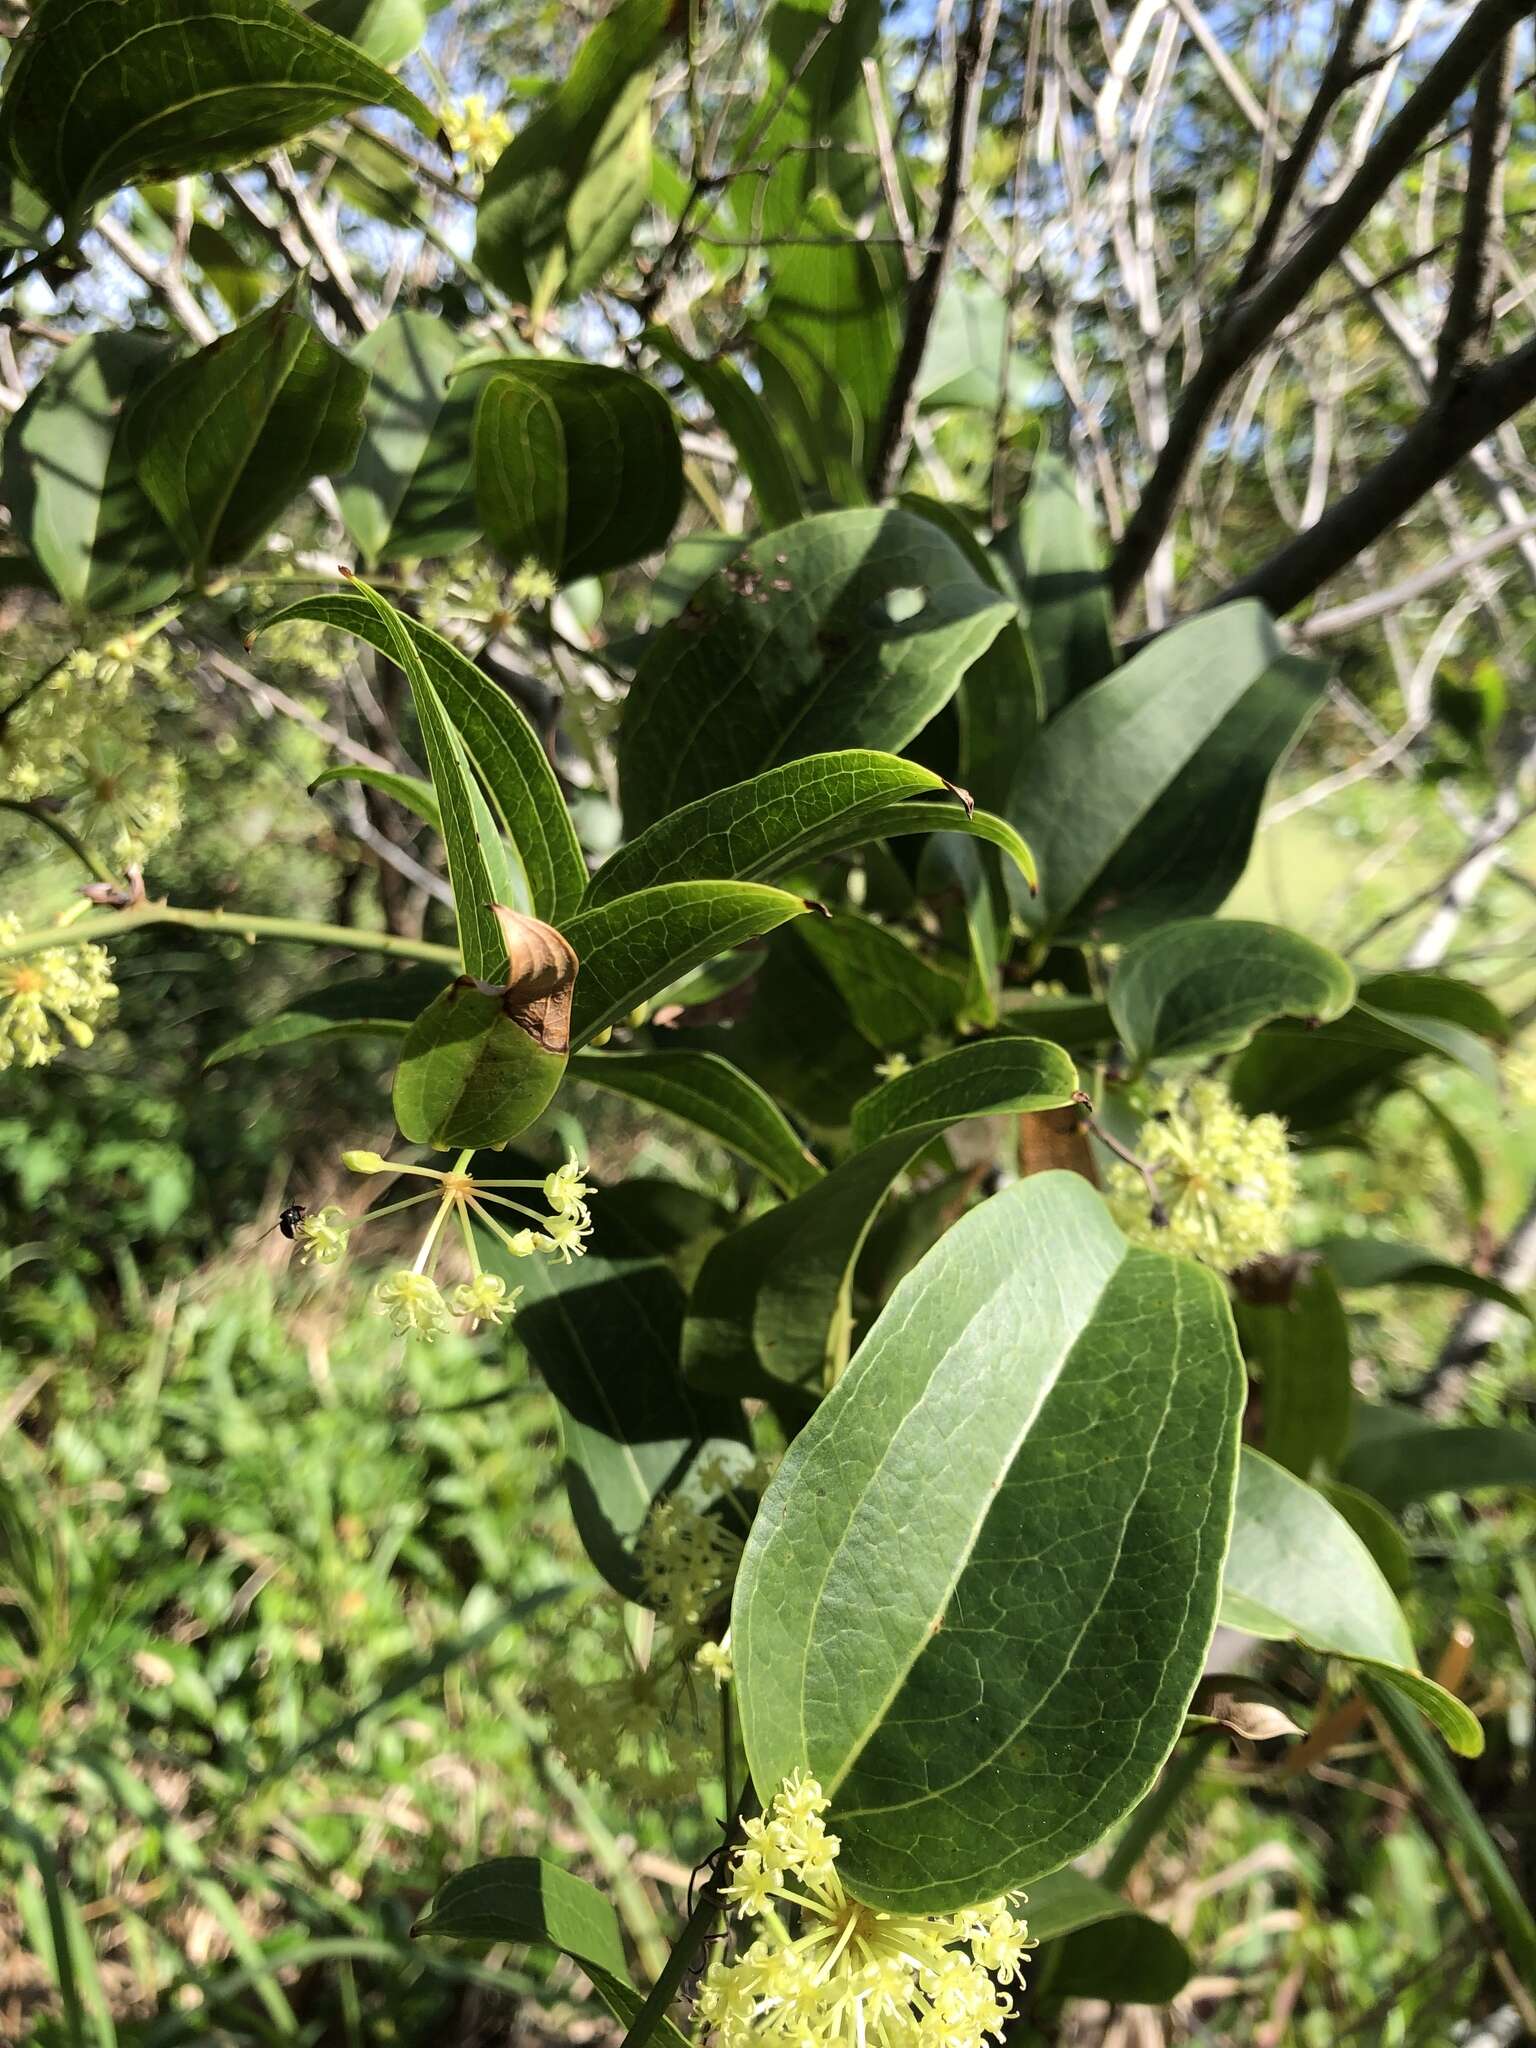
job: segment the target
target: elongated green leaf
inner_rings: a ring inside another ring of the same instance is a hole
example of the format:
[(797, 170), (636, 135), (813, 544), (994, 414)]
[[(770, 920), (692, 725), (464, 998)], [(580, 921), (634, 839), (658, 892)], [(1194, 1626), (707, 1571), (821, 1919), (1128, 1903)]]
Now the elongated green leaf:
[(879, 192), (875, 131), (863, 71), (864, 61), (877, 59), (880, 29), (880, 0), (777, 0), (768, 23), (769, 67), (762, 102), (768, 122), (755, 143), (754, 156), (772, 169), (760, 188), (757, 178), (738, 180), (735, 197), (739, 219), (756, 234), (780, 236), (798, 234), (810, 196), (821, 188), (833, 192), (851, 218), (862, 217)]
[(562, 932), (582, 963), (573, 1009), (572, 1042), (576, 1049), (630, 1013), (639, 1004), (708, 959), (808, 911), (806, 900), (757, 883), (679, 882), (646, 889), (576, 915), (565, 923)]
[(599, 129), (584, 170), (572, 190), (565, 217), (564, 275), (558, 287), (554, 284), (555, 265), (540, 279), (541, 298), (557, 288), (569, 298), (599, 286), (607, 270), (627, 254), (635, 227), (651, 200), (653, 161), (652, 147), (654, 71), (642, 70), (628, 79)]
[(793, 761), (673, 811), (616, 852), (588, 884), (588, 907), (664, 881), (768, 878), (804, 861), (904, 832), (973, 829), (1007, 848), (1031, 872), (1029, 851), (1002, 820), (970, 818), (942, 778), (917, 764), (871, 750), (846, 750)]
[(1033, 1880), (1097, 1840), (1145, 1791), (1176, 1739), (1211, 1637), (1232, 1502), (1242, 1375), (1220, 1282), (1196, 1265), (1128, 1246), (1095, 1193), (1075, 1174), (1031, 1176), (971, 1212), (902, 1281), (835, 1390), (791, 1446), (757, 1516), (737, 1583), (732, 1626), (744, 1734), (755, 1783), (768, 1786), (805, 1767), (827, 1788), (849, 1888), (872, 1905), (936, 1912)]
[(400, 1036), (444, 987), (448, 977), (442, 969), (419, 967), (396, 973), (350, 980), (318, 988), (217, 1048), (204, 1063), (209, 1068), (237, 1057), (244, 1057), (278, 1047), (337, 1037), (369, 1035)]
[[(883, 1108), (883, 1133), (810, 1189), (733, 1232), (710, 1250), (694, 1286), (684, 1336), (684, 1365), (691, 1382), (704, 1388), (755, 1393), (791, 1391), (803, 1401), (817, 1398), (846, 1358), (851, 1325), (851, 1280), (856, 1261), (883, 1202), (897, 1178), (950, 1126), (972, 1116), (1027, 1111), (1069, 1100), (1076, 1076), (1054, 1048), (1021, 1043), (1021, 1056), (1005, 1058), (993, 1043), (968, 1046), (929, 1064), (946, 1070)], [(873, 1106), (886, 1091), (879, 1090), (860, 1107)]]
[(1441, 1493), (1470, 1494), (1487, 1488), (1536, 1488), (1536, 1432), (1512, 1426), (1437, 1425), (1407, 1409), (1367, 1410), (1377, 1427), (1358, 1433), (1342, 1463), (1341, 1477), (1394, 1510)]
[(760, 526), (768, 529), (789, 524), (803, 517), (805, 507), (795, 470), (784, 450), (768, 408), (729, 357), (695, 358), (665, 329), (651, 329), (646, 337), (654, 348), (684, 374), (709, 404), (717, 423), (734, 445), (753, 492)]
[(1335, 1237), (1316, 1247), (1340, 1288), (1367, 1289), (1382, 1286), (1428, 1286), (1444, 1288), (1496, 1302), (1529, 1319), (1532, 1313), (1529, 1303), (1491, 1276), (1445, 1258), (1424, 1247), (1373, 1237)]
[(576, 192), (632, 118), (636, 85), (645, 93), (645, 72), (661, 52), (673, 10), (670, 0), (624, 0), (595, 25), (549, 102), (514, 136), (487, 178), (478, 211), (476, 261), (511, 298), (532, 305), (537, 297), (549, 303), (564, 277), (569, 258), (568, 217)]
[(1221, 1615), (1227, 1625), (1268, 1639), (1293, 1640), (1375, 1671), (1414, 1702), (1438, 1727), (1458, 1754), (1477, 1755), (1484, 1746), (1477, 1720), (1459, 1700), (1419, 1672), (1408, 1626), (1386, 1580), (1361, 1539), (1324, 1496), (1254, 1450), (1243, 1449), (1235, 1518), (1222, 1586)]
[(565, 1074), (566, 1055), (546, 1049), (507, 1011), (506, 991), (457, 980), (439, 994), (410, 1028), (402, 1046), (393, 1089), (393, 1108), (401, 1133), (408, 1141), (441, 1150), (502, 1146), (530, 1126), (551, 1102)]
[(1032, 1937), (1043, 1944), (1061, 1944), (1045, 1975), (1049, 1998), (1086, 1997), (1136, 2004), (1161, 2004), (1176, 1996), (1193, 1970), (1189, 1953), (1172, 1929), (1144, 1914), (1117, 1893), (1069, 1866), (1030, 1883), (1026, 1913)]
[(1042, 932), (1126, 937), (1164, 919), (1216, 910), (1243, 872), (1269, 774), (1316, 704), (1327, 674), (1322, 665), (1286, 654), (1262, 605), (1240, 601), (1162, 634), (1122, 667), (1069, 702), (1040, 734), (1014, 787), (1011, 815), (1040, 860), (1044, 888), (1038, 904), (1021, 913)]
[(955, 1114), (968, 1117), (996, 1113), (1057, 1108), (1071, 1102), (1079, 1085), (1076, 1069), (1064, 1051), (1051, 1043), (1010, 1036), (958, 1046), (893, 1078), (855, 1105), (852, 1121), (853, 1142), (862, 1149), (895, 1131), (936, 1121), (949, 1122)]
[(125, 185), (233, 165), (287, 143), (325, 120), (360, 106), (391, 107), (432, 138), (437, 122), (416, 97), (357, 49), (297, 12), (283, 0), (36, 0), (27, 29), (7, 68), (0, 117), (0, 154), (70, 222), (92, 203)]
[(626, 703), (619, 750), (625, 817), (634, 835), (676, 807), (789, 761), (854, 746), (899, 752), (951, 697), (967, 667), (990, 643), (1010, 613), (1007, 602), (976, 574), (960, 549), (924, 519), (895, 509), (823, 514), (767, 535), (700, 587), (682, 613), (656, 634)]
[[(535, 915), (555, 924), (576, 908), (588, 880), (580, 845), (543, 745), (514, 701), (456, 646), (421, 623), (395, 613), (396, 628), (403, 629), (486, 792), (501, 829), (510, 842), (526, 878), (526, 893)], [(265, 623), (269, 625), (298, 617), (329, 624), (360, 637), (394, 660), (394, 633), (366, 600), (353, 593), (333, 593), (302, 600)]]
[(954, 1020), (966, 996), (965, 983), (958, 977), (933, 966), (890, 930), (866, 918), (841, 914), (803, 927), (798, 933), (843, 1001), (854, 1027), (873, 1045), (883, 1050), (908, 1047)]
[(630, 372), (584, 363), (528, 359), (495, 369), (482, 390), (475, 425), (475, 462), (480, 516), (490, 543), (515, 566), (531, 559), (565, 582), (623, 565), (665, 547), (681, 507), (681, 448), (668, 404), (655, 387)]
[(339, 781), (361, 782), (391, 798), (436, 831), (441, 832), (441, 815), (436, 796), (430, 783), (420, 778), (396, 772), (348, 762), (333, 766), (322, 771), (309, 786), (311, 794), (320, 787)]
[(587, 1053), (578, 1055), (571, 1067), (572, 1077), (649, 1104), (692, 1125), (755, 1166), (787, 1194), (797, 1193), (820, 1179), (822, 1170), (771, 1098), (755, 1082), (717, 1054), (685, 1050)]
[(1338, 956), (1291, 931), (1258, 922), (1201, 918), (1165, 924), (1131, 942), (1115, 967), (1109, 998), (1110, 1011), (1123, 1044), (1138, 1068), (1159, 1057), (1233, 1051), (1245, 1046), (1261, 1026), (1281, 1016), (1330, 1021), (1347, 1011), (1356, 995), (1354, 975)]
[(136, 393), (166, 361), (165, 343), (147, 334), (110, 332), (83, 337), (61, 351), (12, 420), (5, 434), (0, 479), (14, 530), (73, 613), (142, 611), (167, 599), (182, 583), (184, 552), (138, 483), (123, 416)]
[(1317, 1487), (1364, 1543), (1394, 1593), (1402, 1597), (1412, 1586), (1415, 1576), (1414, 1560), (1406, 1540), (1394, 1519), (1379, 1502), (1364, 1491), (1337, 1480), (1320, 1480)]
[(1053, 713), (1111, 673), (1116, 664), (1101, 538), (1095, 521), (1083, 510), (1073, 471), (1059, 458), (1044, 450), (1036, 455), (1010, 550), (1025, 606), (1026, 630), (1041, 671), (1048, 711)]
[[(644, 2001), (630, 1981), (617, 1916), (608, 1900), (590, 1884), (547, 1861), (529, 1857), (505, 1857), (479, 1864), (446, 1880), (415, 1928), (417, 1934), (480, 1942), (516, 1942), (557, 1949), (580, 1964), (604, 2004), (621, 2022), (632, 2022)], [(685, 2038), (664, 2018), (651, 2037), (665, 2048), (686, 2048)]]
[(411, 309), (391, 316), (353, 348), (352, 361), (369, 371), (370, 380), (363, 407), (363, 431), (355, 461), (336, 487), (344, 519), (366, 565), (372, 565), (387, 553), (406, 557), (442, 555), (473, 545), (482, 532), (474, 495), (472, 431), (483, 378), (467, 375), (449, 384), (449, 372), (463, 351), (447, 322)]
[(324, 341), (305, 315), (301, 289), (297, 284), (267, 310), (162, 373), (135, 397), (124, 425), (140, 484), (202, 574), (212, 564), (238, 561), (259, 541), (310, 477), (346, 470), (359, 446), (367, 372)]
[(1264, 1447), (1270, 1457), (1304, 1480), (1337, 1467), (1348, 1441), (1352, 1403), (1351, 1346), (1348, 1322), (1331, 1276), (1321, 1267), (1299, 1280), (1285, 1305), (1238, 1304), (1235, 1314), (1244, 1352), (1262, 1371)]

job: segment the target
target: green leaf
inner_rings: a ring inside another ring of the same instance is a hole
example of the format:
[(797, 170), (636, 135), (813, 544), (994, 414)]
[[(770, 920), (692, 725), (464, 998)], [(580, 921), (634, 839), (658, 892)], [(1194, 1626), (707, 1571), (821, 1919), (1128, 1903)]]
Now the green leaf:
[(852, 1120), (852, 1140), (860, 1150), (895, 1131), (934, 1122), (947, 1123), (955, 1118), (1062, 1107), (1072, 1101), (1080, 1083), (1072, 1060), (1056, 1045), (1020, 1037), (1004, 1037), (961, 1045), (890, 1079), (855, 1105)]
[[(1007, 302), (990, 288), (951, 282), (939, 300), (917, 383), (918, 398), (925, 409), (963, 407), (994, 412), (1004, 381), (1004, 351), (1007, 338)], [(1039, 383), (1016, 347), (1007, 363), (1006, 388), (1009, 404), (1025, 405)]]
[(1031, 1883), (1027, 1903), (1027, 1919), (1032, 1937), (1043, 1944), (1061, 1944), (1048, 1963), (1044, 1956), (1030, 1976), (1043, 1982), (1048, 1999), (1082, 1997), (1137, 2004), (1162, 2004), (1173, 1998), (1188, 1980), (1192, 1969), (1189, 1953), (1172, 1929), (1143, 1913), (1117, 1893), (1068, 1866)]
[(1296, 1640), (1313, 1649), (1377, 1671), (1432, 1719), (1458, 1754), (1479, 1755), (1483, 1745), (1482, 1729), (1465, 1705), (1419, 1671), (1407, 1622), (1381, 1571), (1356, 1532), (1323, 1495), (1259, 1453), (1243, 1449), (1235, 1517), (1222, 1588), (1221, 1617), (1228, 1626), (1271, 1640)]
[(416, 620), (393, 613), (393, 627), (365, 597), (338, 592), (303, 600), (274, 616), (266, 626), (300, 618), (329, 624), (364, 640), (395, 661), (396, 634), (402, 629), (483, 786), (502, 832), (509, 838), (526, 880), (526, 894), (535, 915), (555, 924), (576, 908), (587, 885), (587, 872), (581, 848), (543, 744), (511, 697), (457, 647)]
[(444, 0), (308, 0), (303, 10), (311, 21), (354, 44), (377, 64), (392, 69), (414, 52), (426, 34), (428, 14), (444, 4)]
[(655, 635), (626, 702), (618, 750), (628, 830), (636, 834), (675, 808), (791, 760), (857, 746), (898, 753), (951, 697), (967, 667), (988, 646), (1010, 613), (1006, 600), (978, 576), (960, 549), (926, 521), (900, 509), (822, 514), (765, 536), (699, 588), (684, 611)]
[(366, 564), (373, 565), (385, 555), (411, 557), (449, 554), (474, 544), (482, 531), (474, 497), (472, 432), (482, 379), (466, 375), (449, 385), (449, 371), (464, 352), (449, 323), (417, 310), (392, 314), (352, 350), (352, 361), (369, 371), (370, 380), (363, 408), (363, 434), (353, 466), (338, 480), (337, 491), (347, 529)]
[(1281, 1016), (1324, 1022), (1341, 1016), (1355, 999), (1355, 976), (1339, 957), (1290, 930), (1263, 923), (1199, 918), (1174, 922), (1145, 933), (1127, 947), (1115, 967), (1109, 997), (1110, 1011), (1122, 1043), (1138, 1070), (1154, 1059), (1233, 1051), (1245, 1046), (1261, 1026)]
[(1328, 673), (1322, 665), (1286, 654), (1263, 606), (1245, 600), (1205, 614), (1159, 636), (1115, 672), (1068, 703), (1042, 731), (1015, 784), (1010, 815), (1039, 858), (1044, 886), (1037, 906), (1016, 908), (1041, 933), (1122, 938), (1169, 918), (1217, 909), (1245, 868), (1268, 776), (1316, 704)]
[(769, 409), (728, 355), (696, 359), (667, 330), (654, 328), (647, 332), (646, 340), (694, 386), (709, 405), (717, 424), (733, 443), (752, 489), (760, 526), (769, 529), (799, 521), (805, 510), (796, 471), (785, 453)]
[(628, 80), (598, 132), (584, 170), (571, 193), (565, 219), (564, 278), (555, 286), (556, 265), (541, 282), (541, 297), (557, 288), (569, 299), (598, 286), (609, 269), (628, 253), (634, 229), (649, 205), (652, 185), (653, 71), (641, 71)]
[(1017, 1184), (965, 1216), (901, 1283), (835, 1389), (791, 1446), (754, 1523), (736, 1588), (732, 1628), (744, 1736), (755, 1783), (768, 1787), (807, 1767), (830, 1793), (842, 1873), (855, 1896), (895, 1911), (940, 1912), (1033, 1880), (1097, 1841), (1144, 1793), (1175, 1742), (1210, 1642), (1231, 1508), (1243, 1379), (1220, 1281), (1195, 1264), (1129, 1246), (1090, 1187), (1074, 1174), (1044, 1173)]
[(553, 1098), (565, 1074), (566, 1054), (544, 1048), (508, 1010), (507, 990), (459, 979), (443, 990), (411, 1025), (402, 1048), (393, 1088), (394, 1116), (404, 1138), (443, 1151), (463, 1147), (497, 1147), (529, 1128)]
[(1000, 1028), (1050, 1040), (1073, 1052), (1110, 1044), (1115, 1035), (1107, 1003), (1090, 996), (1020, 996), (1011, 1000), (1004, 994)]
[(338, 1037), (367, 1035), (402, 1036), (426, 1005), (444, 989), (444, 970), (424, 966), (386, 975), (375, 975), (319, 987), (218, 1047), (204, 1062), (207, 1068), (278, 1047)]
[(1382, 1286), (1427, 1286), (1444, 1288), (1496, 1302), (1529, 1319), (1533, 1313), (1529, 1304), (1519, 1295), (1490, 1276), (1445, 1258), (1424, 1247), (1373, 1237), (1334, 1237), (1315, 1247), (1331, 1271), (1340, 1289), (1366, 1289)]
[(539, 360), (498, 366), (485, 383), (475, 421), (475, 457), (479, 511), (490, 544), (516, 566), (531, 558), (564, 582), (617, 567), (664, 548), (679, 515), (682, 486), (681, 449), (669, 406), (656, 388), (632, 373), (593, 364)]
[(1261, 1368), (1262, 1378), (1263, 1443), (1268, 1456), (1304, 1480), (1337, 1467), (1348, 1441), (1352, 1406), (1351, 1345), (1348, 1323), (1333, 1280), (1321, 1267), (1296, 1282), (1289, 1302), (1279, 1306), (1239, 1302), (1234, 1313), (1246, 1356)]
[(268, 273), (251, 264), (222, 230), (200, 217), (192, 222), (188, 236), (187, 253), (202, 275), (204, 281), (217, 295), (237, 322), (248, 318), (259, 309), (269, 285)]
[(804, 862), (903, 832), (972, 829), (1006, 847), (1030, 874), (1030, 852), (1003, 821), (983, 818), (978, 826), (940, 776), (914, 763), (870, 750), (847, 750), (799, 759), (697, 800), (667, 815), (613, 854), (588, 884), (588, 907), (664, 881), (768, 878)]
[(302, 286), (296, 284), (269, 308), (188, 358), (172, 364), (136, 396), (124, 424), (140, 484), (191, 557), (199, 577), (213, 564), (238, 562), (255, 546), (311, 477), (341, 472), (351, 464), (359, 442), (368, 373), (325, 342), (304, 314)]
[(766, 126), (754, 139), (753, 160), (772, 167), (765, 179), (743, 178), (737, 182), (736, 206), (739, 219), (755, 235), (781, 236), (798, 234), (811, 195), (822, 188), (833, 193), (851, 218), (862, 217), (879, 193), (875, 132), (862, 68), (867, 60), (879, 60), (880, 0), (778, 0), (768, 21), (768, 73), (760, 103), (769, 112)]
[(559, 1404), (565, 1480), (578, 1531), (594, 1565), (623, 1597), (645, 1603), (644, 1584), (634, 1545), (657, 1499), (676, 1492), (707, 1506), (695, 1469), (718, 1459), (745, 1470), (754, 1456), (740, 1403), (701, 1395), (685, 1386), (678, 1363), (685, 1296), (661, 1249), (648, 1241), (643, 1215), (617, 1190), (598, 1192), (598, 1227), (587, 1255), (569, 1265), (538, 1259), (516, 1261), (482, 1232), (481, 1250), (487, 1266), (526, 1292), (517, 1316), (517, 1334)]
[(563, 925), (564, 935), (582, 962), (572, 1018), (572, 1047), (580, 1047), (696, 966), (809, 910), (805, 899), (759, 884), (683, 881), (646, 889), (574, 916)]
[(881, 1051), (907, 1047), (952, 1022), (966, 995), (964, 983), (956, 976), (936, 968), (889, 929), (859, 916), (842, 915), (818, 919), (798, 932), (842, 1000), (855, 1029)]
[(648, 69), (661, 52), (672, 12), (671, 0), (623, 0), (592, 29), (550, 100), (515, 135), (486, 179), (478, 210), (476, 263), (509, 297), (524, 304), (551, 301), (569, 263), (568, 216), (578, 190), (633, 122), (637, 98), (648, 94)]
[(1393, 1592), (1401, 1597), (1412, 1587), (1415, 1575), (1414, 1560), (1406, 1540), (1390, 1514), (1367, 1493), (1337, 1480), (1320, 1480), (1318, 1488), (1360, 1538), (1381, 1570)]
[(1102, 543), (1097, 522), (1083, 510), (1074, 473), (1059, 457), (1043, 450), (1036, 455), (1012, 543), (1013, 565), (1025, 606), (1025, 627), (1042, 675), (1048, 712), (1055, 712), (1110, 674), (1116, 665)]
[[(576, 1960), (609, 2010), (622, 2022), (631, 2022), (644, 2001), (630, 1981), (617, 1916), (608, 1900), (590, 1884), (547, 1861), (527, 1856), (492, 1859), (447, 1879), (412, 1932), (479, 1942), (516, 1942), (554, 1948)], [(670, 2021), (662, 2019), (651, 2038), (666, 2048), (688, 2048), (685, 2039)]]
[(577, 1055), (571, 1066), (571, 1077), (649, 1104), (701, 1131), (759, 1169), (786, 1194), (797, 1193), (820, 1179), (822, 1170), (768, 1094), (721, 1055), (685, 1050), (586, 1053)]
[[(815, 1186), (731, 1233), (709, 1251), (694, 1287), (684, 1337), (684, 1366), (691, 1383), (705, 1388), (758, 1394), (791, 1391), (801, 1400), (815, 1400), (844, 1363), (850, 1334), (852, 1271), (889, 1189), (936, 1137), (956, 1123), (975, 1116), (1017, 1112), (1058, 1104), (1070, 1068), (1049, 1048), (1021, 1044), (1021, 1056), (1004, 1059), (998, 1046), (987, 1042), (961, 1048), (929, 1064), (944, 1071), (867, 1116), (884, 1131)], [(861, 1104), (869, 1111), (884, 1089)]]
[(392, 799), (435, 831), (441, 834), (441, 815), (435, 792), (430, 783), (417, 777), (346, 761), (323, 770), (309, 785), (310, 794), (320, 787), (339, 781), (356, 781), (373, 788)]
[(71, 224), (93, 203), (125, 185), (232, 166), (285, 145), (321, 123), (360, 106), (389, 107), (413, 122), (430, 140), (437, 121), (415, 96), (352, 45), (297, 13), (283, 0), (105, 0), (38, 0), (6, 71), (0, 117), (0, 158), (9, 162)]
[(1487, 1488), (1536, 1488), (1536, 1432), (1512, 1426), (1438, 1426), (1406, 1409), (1366, 1410), (1377, 1427), (1357, 1435), (1341, 1465), (1342, 1479), (1394, 1510), (1441, 1493), (1469, 1494)]
[(138, 483), (123, 421), (133, 397), (166, 357), (164, 342), (148, 334), (107, 332), (76, 340), (60, 352), (15, 415), (5, 433), (0, 482), (14, 529), (72, 613), (140, 612), (163, 601), (181, 586), (184, 568), (183, 552)]

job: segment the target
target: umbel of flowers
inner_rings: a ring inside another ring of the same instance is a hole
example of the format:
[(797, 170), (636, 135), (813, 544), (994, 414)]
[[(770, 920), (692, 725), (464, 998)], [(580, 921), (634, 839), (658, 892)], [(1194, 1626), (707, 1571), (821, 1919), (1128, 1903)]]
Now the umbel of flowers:
[(1204, 1077), (1184, 1084), (1167, 1083), (1156, 1091), (1136, 1142), (1136, 1165), (1117, 1160), (1107, 1172), (1106, 1193), (1117, 1221), (1134, 1241), (1199, 1260), (1220, 1271), (1231, 1272), (1256, 1259), (1284, 1252), (1289, 1242), (1289, 1225), (1297, 1194), (1297, 1179), (1283, 1121), (1272, 1114), (1244, 1117), (1221, 1082)]
[[(21, 958), (0, 962), (0, 1072), (16, 1063), (29, 1068), (47, 1063), (63, 1050), (65, 1035), (78, 1046), (87, 1047), (94, 1038), (93, 1026), (104, 1006), (117, 995), (110, 955), (99, 945), (62, 943)], [(21, 921), (12, 915), (0, 914), (0, 945), (15, 939), (21, 934)]]
[[(385, 1174), (426, 1181), (427, 1187), (350, 1220), (338, 1205), (329, 1205), (299, 1221), (295, 1233), (304, 1263), (335, 1264), (345, 1255), (352, 1234), (364, 1224), (429, 1202), (436, 1203), (413, 1264), (391, 1271), (374, 1289), (374, 1308), (391, 1319), (398, 1333), (433, 1341), (455, 1315), (498, 1325), (513, 1313), (522, 1289), (509, 1289), (502, 1277), (484, 1270), (472, 1218), (491, 1233), (514, 1258), (552, 1256), (566, 1263), (583, 1253), (591, 1227), (588, 1186), (575, 1153), (543, 1179), (479, 1178), (467, 1172), (473, 1151), (463, 1151), (447, 1170), (385, 1159), (375, 1151), (355, 1150), (343, 1154), (343, 1163), (353, 1172), (366, 1175)], [(445, 1297), (434, 1276), (448, 1235), (457, 1226), (471, 1267), (469, 1277)], [(548, 1209), (535, 1209), (511, 1192), (541, 1192)], [(525, 1220), (521, 1227), (510, 1229), (503, 1217), (508, 1211)]]
[(868, 1907), (847, 1894), (836, 1868), (840, 1845), (823, 1820), (829, 1803), (815, 1780), (797, 1772), (780, 1788), (765, 1816), (748, 1821), (726, 1898), (753, 1936), (745, 1947), (713, 1961), (701, 1991), (697, 2013), (719, 2048), (751, 2048), (762, 2042), (792, 2043), (797, 2048), (982, 2048), (986, 2040), (1001, 2041), (1014, 2008), (1005, 1988), (1019, 1981), (1029, 1941), (1026, 1925), (1012, 1911), (1017, 1894), (945, 1916), (904, 1916)]

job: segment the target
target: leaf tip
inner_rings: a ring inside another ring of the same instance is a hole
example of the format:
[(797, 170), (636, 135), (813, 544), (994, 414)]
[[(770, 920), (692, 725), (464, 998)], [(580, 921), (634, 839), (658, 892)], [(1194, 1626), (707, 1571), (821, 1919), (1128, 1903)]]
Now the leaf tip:
[(804, 907), (807, 912), (816, 914), (830, 921), (833, 915), (829, 907), (817, 899), (806, 897), (801, 899)]

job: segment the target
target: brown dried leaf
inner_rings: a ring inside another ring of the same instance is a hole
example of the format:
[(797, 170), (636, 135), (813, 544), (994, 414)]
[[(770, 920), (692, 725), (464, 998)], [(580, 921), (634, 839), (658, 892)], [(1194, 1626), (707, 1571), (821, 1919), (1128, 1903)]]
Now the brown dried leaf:
[(504, 1007), (506, 1015), (546, 1051), (562, 1055), (569, 1052), (572, 994), (579, 965), (577, 955), (559, 931), (537, 919), (496, 903), (492, 909), (508, 946), (508, 977)]

